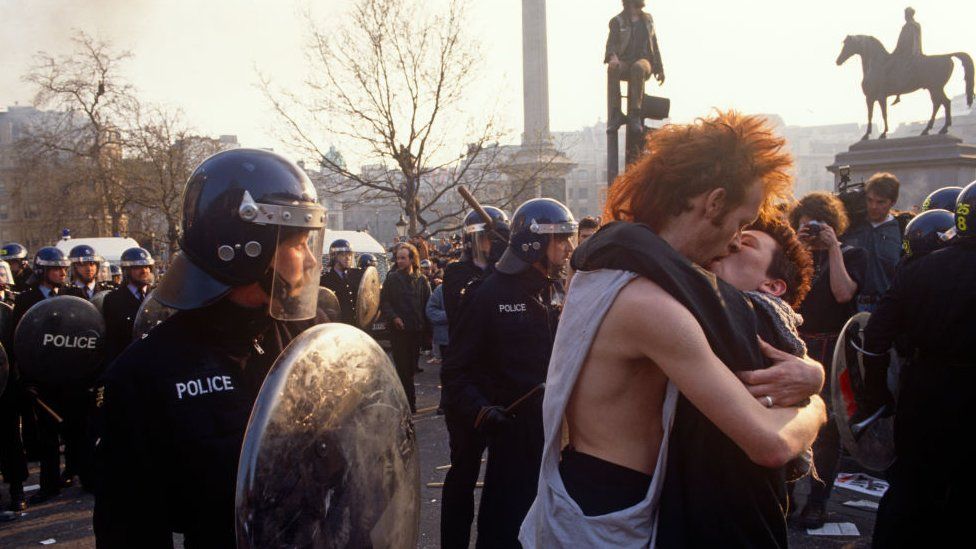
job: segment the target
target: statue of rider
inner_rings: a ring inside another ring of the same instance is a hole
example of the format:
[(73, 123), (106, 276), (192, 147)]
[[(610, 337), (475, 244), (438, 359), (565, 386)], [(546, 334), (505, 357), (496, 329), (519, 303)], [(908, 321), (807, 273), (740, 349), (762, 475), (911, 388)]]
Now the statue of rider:
[[(898, 68), (892, 73), (898, 81), (895, 90), (904, 87), (915, 71), (919, 60), (923, 56), (921, 45), (921, 26), (914, 18), (915, 10), (908, 6), (905, 10), (905, 23), (901, 29), (897, 43), (891, 57), (892, 66)], [(900, 93), (892, 104), (900, 103)]]

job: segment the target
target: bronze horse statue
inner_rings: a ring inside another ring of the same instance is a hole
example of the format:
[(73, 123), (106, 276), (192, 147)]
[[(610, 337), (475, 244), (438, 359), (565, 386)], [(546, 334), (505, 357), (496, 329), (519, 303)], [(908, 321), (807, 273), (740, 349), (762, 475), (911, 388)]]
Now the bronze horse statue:
[(928, 90), (933, 106), (932, 115), (922, 135), (927, 135), (933, 127), (936, 115), (940, 107), (945, 111), (945, 124), (938, 133), (946, 134), (951, 123), (951, 103), (943, 89), (953, 71), (953, 57), (960, 60), (964, 69), (967, 105), (972, 106), (974, 98), (974, 66), (972, 58), (968, 54), (961, 52), (934, 56), (922, 55), (909, 71), (899, 64), (878, 39), (872, 36), (860, 35), (850, 35), (845, 38), (843, 48), (836, 61), (837, 65), (841, 65), (854, 55), (861, 55), (863, 75), (861, 86), (866, 99), (868, 114), (868, 127), (862, 141), (871, 136), (874, 103), (878, 102), (884, 122), (884, 131), (878, 139), (885, 139), (888, 132), (887, 101), (889, 96), (910, 93), (920, 89)]

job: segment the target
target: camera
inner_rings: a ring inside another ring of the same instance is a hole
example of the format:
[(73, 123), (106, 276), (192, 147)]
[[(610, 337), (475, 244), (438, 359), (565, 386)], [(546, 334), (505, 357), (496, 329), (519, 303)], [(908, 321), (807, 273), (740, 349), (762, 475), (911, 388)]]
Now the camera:
[(818, 237), (823, 228), (825, 224), (823, 222), (812, 220), (805, 225), (808, 234), (810, 239), (814, 239)]
[(866, 200), (863, 181), (858, 183), (852, 183), (850, 174), (851, 170), (850, 165), (838, 166), (837, 172), (840, 177), (835, 193), (843, 204), (851, 226), (857, 225), (865, 219), (867, 211)]

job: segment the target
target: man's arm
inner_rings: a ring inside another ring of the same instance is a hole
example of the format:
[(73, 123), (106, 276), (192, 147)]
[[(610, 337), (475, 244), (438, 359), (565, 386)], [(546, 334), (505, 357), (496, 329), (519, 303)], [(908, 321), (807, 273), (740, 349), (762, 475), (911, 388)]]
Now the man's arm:
[(610, 20), (608, 37), (605, 48), (605, 54), (604, 63), (619, 62), (618, 53), (616, 50), (616, 45), (619, 41), (619, 24), (616, 16)]
[[(629, 332), (628, 338), (636, 343), (641, 353), (654, 362), (692, 404), (736, 443), (757, 464), (768, 467), (780, 467), (810, 446), (826, 419), (824, 401), (813, 395), (809, 404), (801, 408), (765, 408), (745, 387), (725, 364), (713, 353), (701, 328), (690, 312), (660, 287), (646, 279), (637, 279), (623, 290), (612, 308), (620, 308), (618, 325)], [(656, 312), (653, 316), (647, 314), (648, 309)]]

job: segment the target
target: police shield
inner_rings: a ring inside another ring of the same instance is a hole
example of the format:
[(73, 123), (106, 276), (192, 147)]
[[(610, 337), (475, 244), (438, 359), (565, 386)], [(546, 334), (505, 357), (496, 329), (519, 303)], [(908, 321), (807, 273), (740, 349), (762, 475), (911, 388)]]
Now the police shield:
[(14, 346), (21, 375), (29, 382), (59, 384), (93, 380), (104, 358), (104, 344), (105, 324), (102, 316), (94, 305), (83, 298), (72, 296), (58, 296), (38, 302), (27, 311), (16, 328), (14, 339)]
[(368, 266), (363, 272), (356, 299), (356, 325), (364, 330), (369, 329), (377, 317), (379, 312), (381, 284), (379, 274), (376, 268), (372, 266)]
[(323, 287), (319, 287), (318, 305), (318, 309), (325, 314), (328, 319), (333, 322), (339, 321), (341, 313), (340, 305), (337, 296), (331, 289)]
[(0, 337), (3, 341), (7, 341), (7, 338), (13, 335), (13, 308), (7, 303), (0, 301)]
[(859, 397), (863, 393), (865, 384), (864, 353), (862, 346), (863, 332), (868, 323), (870, 313), (862, 312), (852, 317), (845, 325), (836, 345), (831, 370), (831, 398), (833, 415), (844, 447), (862, 466), (875, 471), (884, 471), (894, 462), (894, 418), (880, 410), (869, 417), (857, 417)]
[(320, 324), (304, 332), (285, 349), (268, 374), (252, 410), (241, 453), (237, 479), (236, 518), (238, 548), (289, 547), (416, 547), (419, 528), (419, 466), (415, 434), (406, 397), (388, 357), (376, 342), (357, 328), (338, 323)]
[(9, 362), (7, 354), (2, 344), (0, 344), (0, 395), (2, 395), (6, 387), (9, 376)]
[(100, 313), (103, 313), (104, 309), (104, 302), (105, 298), (110, 291), (111, 290), (103, 290), (93, 295), (90, 301), (94, 304)]
[(166, 306), (154, 299), (155, 291), (149, 293), (140, 305), (133, 323), (133, 341), (144, 338), (153, 328), (164, 321), (171, 316), (176, 313), (176, 309), (171, 308)]

